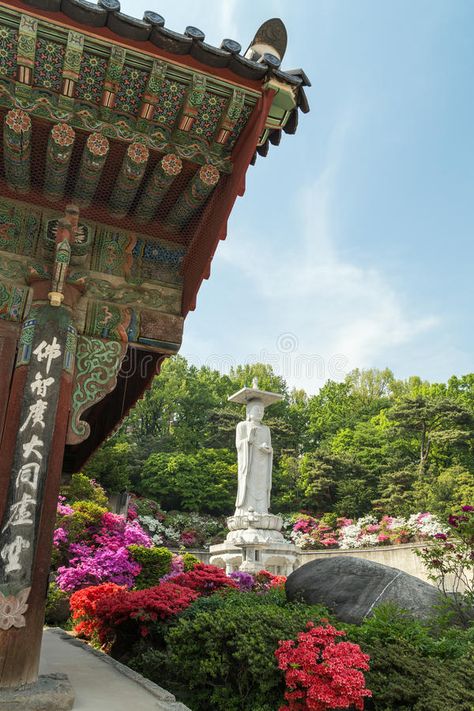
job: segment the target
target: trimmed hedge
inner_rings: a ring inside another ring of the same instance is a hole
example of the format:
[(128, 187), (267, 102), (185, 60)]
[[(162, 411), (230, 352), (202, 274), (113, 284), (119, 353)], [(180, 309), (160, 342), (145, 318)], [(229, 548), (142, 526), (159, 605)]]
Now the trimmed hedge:
[(128, 548), (134, 560), (142, 566), (142, 569), (135, 581), (135, 587), (138, 589), (144, 589), (153, 587), (159, 584), (160, 578), (170, 572), (171, 568), (172, 554), (167, 548), (160, 548), (156, 547), (150, 548), (131, 544)]

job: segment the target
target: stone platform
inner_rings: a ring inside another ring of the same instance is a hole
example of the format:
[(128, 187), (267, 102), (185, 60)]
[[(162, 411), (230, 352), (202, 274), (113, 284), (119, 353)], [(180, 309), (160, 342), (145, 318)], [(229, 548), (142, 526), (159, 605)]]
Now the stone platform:
[(210, 546), (210, 563), (225, 569), (228, 573), (237, 570), (256, 573), (264, 569), (274, 574), (287, 576), (291, 574), (297, 565), (299, 550), (295, 545), (286, 541), (281, 533), (283, 521), (279, 516), (268, 513), (259, 513), (251, 511), (243, 515), (235, 515), (227, 519), (229, 532), (224, 543)]
[(0, 711), (70, 711), (73, 707), (75, 695), (72, 687), (66, 674), (56, 673), (41, 676), (36, 683), (27, 685), (15, 690), (0, 690)]

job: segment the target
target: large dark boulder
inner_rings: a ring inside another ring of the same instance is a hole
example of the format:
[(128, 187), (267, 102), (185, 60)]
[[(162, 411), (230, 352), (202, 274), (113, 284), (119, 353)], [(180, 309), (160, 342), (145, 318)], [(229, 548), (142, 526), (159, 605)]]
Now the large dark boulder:
[(375, 607), (381, 604), (390, 602), (408, 611), (420, 619), (428, 618), (434, 611), (432, 607), (440, 603), (440, 594), (435, 587), (413, 576), (394, 568), (360, 558), (345, 556), (337, 556), (329, 558), (313, 560), (300, 567), (289, 576), (286, 583), (286, 592), (289, 600), (301, 600), (310, 604), (323, 604), (342, 621), (357, 624), (370, 615)]

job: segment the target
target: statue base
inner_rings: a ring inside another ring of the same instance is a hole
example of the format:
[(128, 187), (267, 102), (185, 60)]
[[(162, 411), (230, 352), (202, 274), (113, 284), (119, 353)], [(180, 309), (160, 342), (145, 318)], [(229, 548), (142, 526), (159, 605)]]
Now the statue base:
[(73, 708), (75, 695), (67, 675), (58, 673), (38, 677), (38, 682), (11, 689), (5, 688), (0, 689), (0, 711), (69, 711)]
[(210, 563), (225, 569), (228, 573), (237, 570), (253, 573), (265, 570), (274, 574), (287, 576), (297, 567), (299, 550), (295, 545), (286, 541), (281, 533), (283, 522), (281, 517), (267, 513), (261, 513), (250, 511), (227, 518), (229, 532), (224, 543), (210, 546)]

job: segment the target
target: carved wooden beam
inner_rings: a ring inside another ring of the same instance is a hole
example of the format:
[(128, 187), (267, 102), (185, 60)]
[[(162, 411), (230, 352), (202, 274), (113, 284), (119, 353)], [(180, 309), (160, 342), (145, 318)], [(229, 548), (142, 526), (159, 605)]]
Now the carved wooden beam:
[(74, 129), (66, 123), (53, 125), (49, 138), (46, 156), (45, 175), (43, 193), (52, 201), (56, 201), (62, 198), (64, 194), (67, 176), (74, 145), (76, 135)]
[(132, 204), (138, 190), (148, 162), (149, 156), (149, 150), (143, 143), (131, 143), (127, 150), (110, 199), (110, 213), (117, 218), (122, 218), (127, 214)]
[(61, 108), (72, 111), (74, 107), (74, 96), (75, 84), (79, 78), (84, 44), (84, 35), (73, 31), (68, 32), (68, 39), (64, 59), (62, 75), (62, 96), (59, 97), (59, 104)]
[(182, 161), (177, 155), (171, 153), (163, 157), (157, 164), (146, 185), (137, 207), (136, 214), (138, 222), (146, 222), (150, 221), (154, 218), (157, 209), (177, 175), (181, 174), (182, 166)]
[(184, 226), (204, 203), (215, 188), (221, 175), (215, 166), (209, 164), (201, 167), (196, 173), (186, 187), (171, 210), (166, 220), (167, 226), (173, 230), (178, 230)]
[(178, 122), (178, 129), (185, 132), (189, 132), (197, 116), (205, 95), (206, 89), (206, 77), (198, 74), (194, 74), (185, 99)]
[(77, 444), (87, 439), (90, 433), (90, 427), (88, 423), (81, 419), (83, 412), (102, 400), (106, 395), (114, 389), (117, 381), (117, 376), (127, 349), (127, 343), (80, 336), (78, 340), (76, 355), (76, 364), (72, 396), (69, 426), (66, 440), (68, 444)]
[(17, 63), (17, 77), (16, 94), (20, 97), (26, 97), (30, 95), (33, 81), (33, 73), (35, 64), (36, 44), (36, 40), (38, 25), (38, 20), (28, 15), (22, 14), (20, 22), (18, 40)]
[(25, 112), (19, 109), (12, 109), (6, 115), (4, 123), (3, 139), (4, 155), (4, 166), (6, 182), (11, 189), (19, 193), (28, 193), (30, 189), (30, 164), (32, 137), (32, 126), (30, 116)]
[(152, 120), (155, 112), (155, 108), (158, 103), (161, 90), (166, 74), (167, 64), (160, 60), (154, 60), (152, 68), (148, 80), (145, 91), (143, 95), (142, 102), (139, 112), (139, 121), (148, 122)]
[(115, 46), (112, 48), (104, 83), (104, 87), (102, 96), (100, 113), (103, 120), (110, 120), (112, 116), (112, 110), (115, 104), (116, 97), (119, 87), (126, 55), (126, 49)]
[(222, 115), (220, 123), (215, 135), (215, 142), (221, 145), (225, 145), (229, 139), (232, 132), (241, 114), (244, 104), (245, 95), (243, 91), (235, 89), (229, 101), (225, 110)]
[(109, 140), (101, 134), (97, 133), (90, 134), (84, 147), (83, 153), (76, 183), (74, 196), (77, 203), (82, 206), (88, 206), (91, 202), (95, 194), (110, 148)]

